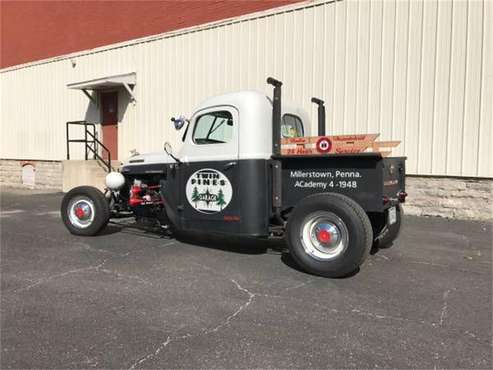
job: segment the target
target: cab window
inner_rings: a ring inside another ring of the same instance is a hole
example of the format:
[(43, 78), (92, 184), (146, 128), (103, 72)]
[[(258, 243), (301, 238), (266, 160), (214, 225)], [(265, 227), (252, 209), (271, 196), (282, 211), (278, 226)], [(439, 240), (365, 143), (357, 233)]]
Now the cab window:
[(301, 119), (297, 116), (290, 114), (284, 114), (282, 121), (281, 130), (281, 134), (283, 138), (290, 138), (303, 137), (304, 133), (303, 125)]
[(196, 120), (193, 136), (194, 143), (199, 144), (208, 144), (227, 143), (232, 139), (233, 133), (233, 118), (231, 113), (227, 111), (218, 111), (214, 112), (209, 112), (199, 116)]

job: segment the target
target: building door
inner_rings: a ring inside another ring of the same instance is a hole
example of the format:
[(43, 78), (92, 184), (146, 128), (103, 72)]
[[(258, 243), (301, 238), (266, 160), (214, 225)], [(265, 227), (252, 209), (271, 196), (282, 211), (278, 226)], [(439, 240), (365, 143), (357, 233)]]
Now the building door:
[[(118, 92), (101, 92), (102, 129), (103, 143), (110, 152), (112, 161), (118, 159)], [(103, 150), (103, 158), (108, 159), (107, 151)]]

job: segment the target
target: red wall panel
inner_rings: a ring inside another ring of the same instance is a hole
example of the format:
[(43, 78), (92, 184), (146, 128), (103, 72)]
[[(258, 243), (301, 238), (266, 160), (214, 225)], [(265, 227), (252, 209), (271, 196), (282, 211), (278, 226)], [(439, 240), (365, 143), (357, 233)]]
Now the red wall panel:
[(296, 2), (300, 0), (218, 0), (146, 1), (3, 1), (0, 6), (1, 14), (1, 68), (33, 61), (131, 39), (160, 33), (263, 10)]

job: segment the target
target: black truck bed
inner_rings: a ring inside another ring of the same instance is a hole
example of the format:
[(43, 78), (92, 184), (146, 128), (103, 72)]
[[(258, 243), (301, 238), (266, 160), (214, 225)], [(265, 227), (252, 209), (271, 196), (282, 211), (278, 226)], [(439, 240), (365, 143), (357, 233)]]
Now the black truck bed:
[[(282, 208), (288, 208), (296, 205), (300, 200), (309, 195), (317, 193), (334, 192), (346, 195), (358, 202), (366, 212), (381, 212), (392, 203), (392, 199), (397, 199), (397, 194), (405, 189), (405, 157), (383, 157), (378, 153), (359, 153), (357, 154), (336, 154), (320, 156), (279, 156), (273, 159), (282, 162)], [(383, 197), (388, 197), (390, 202), (384, 204)]]

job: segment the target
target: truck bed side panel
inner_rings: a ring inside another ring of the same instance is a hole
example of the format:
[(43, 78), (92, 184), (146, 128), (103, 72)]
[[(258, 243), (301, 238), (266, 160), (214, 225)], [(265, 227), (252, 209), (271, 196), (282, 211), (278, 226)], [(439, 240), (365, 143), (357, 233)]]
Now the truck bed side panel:
[(281, 158), (283, 173), (282, 200), (284, 209), (294, 206), (303, 198), (313, 194), (331, 192), (344, 194), (358, 202), (366, 212), (381, 212), (383, 208), (383, 187), (382, 158), (378, 156), (348, 156), (338, 157), (323, 156), (315, 157), (303, 157), (298, 157)]

